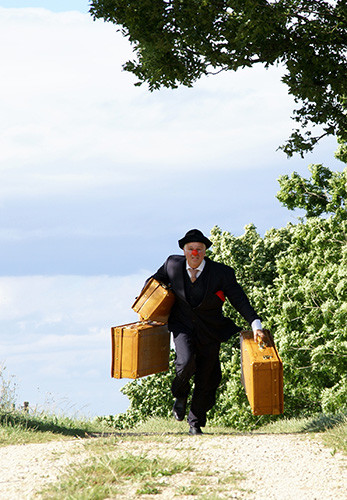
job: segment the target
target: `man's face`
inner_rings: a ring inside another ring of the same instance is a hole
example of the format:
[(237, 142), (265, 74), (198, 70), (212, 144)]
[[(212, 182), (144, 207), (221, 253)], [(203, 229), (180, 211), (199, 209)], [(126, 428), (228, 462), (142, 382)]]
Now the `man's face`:
[(189, 267), (193, 268), (197, 268), (200, 265), (204, 258), (206, 253), (206, 247), (203, 243), (197, 242), (190, 242), (192, 243), (187, 243), (184, 247), (183, 251), (188, 263)]

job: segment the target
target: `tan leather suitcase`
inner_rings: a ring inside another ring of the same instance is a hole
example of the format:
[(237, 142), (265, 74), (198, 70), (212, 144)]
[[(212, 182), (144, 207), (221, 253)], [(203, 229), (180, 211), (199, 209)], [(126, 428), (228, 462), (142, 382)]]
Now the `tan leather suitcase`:
[(156, 280), (152, 278), (147, 284), (139, 295), (132, 306), (132, 309), (140, 315), (141, 319), (167, 323), (170, 312), (175, 299), (174, 293), (168, 288), (163, 285)]
[(169, 366), (170, 338), (170, 334), (166, 325), (152, 323), (150, 322), (139, 322), (113, 327), (111, 329), (112, 351), (111, 377), (116, 378), (139, 378), (148, 375), (168, 370)]
[(240, 333), (241, 351), (241, 370), (242, 382), (254, 415), (279, 414), (283, 413), (283, 365), (272, 338), (267, 344), (254, 342), (252, 331), (244, 331)]

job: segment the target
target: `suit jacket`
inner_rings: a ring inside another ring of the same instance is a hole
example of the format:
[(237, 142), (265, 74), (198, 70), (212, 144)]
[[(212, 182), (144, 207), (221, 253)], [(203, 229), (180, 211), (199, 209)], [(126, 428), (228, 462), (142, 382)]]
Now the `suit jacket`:
[(171, 255), (153, 276), (158, 281), (171, 286), (176, 298), (168, 320), (168, 327), (175, 337), (178, 333), (184, 332), (192, 335), (197, 334), (200, 340), (205, 343), (213, 341), (226, 341), (234, 334), (242, 330), (231, 319), (224, 317), (222, 310), (223, 302), (223, 294), (227, 297), (234, 308), (251, 324), (253, 320), (259, 318), (249, 301), (245, 293), (237, 281), (234, 270), (230, 267), (213, 261), (205, 257), (206, 262), (203, 273), (207, 272), (207, 286), (204, 293), (204, 298), (197, 307), (193, 307), (188, 303), (185, 292), (184, 279), (184, 273), (186, 273), (186, 258), (182, 255)]

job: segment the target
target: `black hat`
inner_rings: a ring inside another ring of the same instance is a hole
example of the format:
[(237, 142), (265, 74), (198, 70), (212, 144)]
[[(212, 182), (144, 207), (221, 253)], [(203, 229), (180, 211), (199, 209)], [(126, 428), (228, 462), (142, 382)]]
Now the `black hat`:
[(201, 231), (197, 229), (192, 229), (191, 231), (190, 229), (182, 239), (178, 240), (179, 247), (182, 249), (184, 248), (184, 245), (190, 242), (200, 242), (205, 244), (206, 248), (209, 248), (212, 244), (212, 243), (209, 239), (205, 237)]

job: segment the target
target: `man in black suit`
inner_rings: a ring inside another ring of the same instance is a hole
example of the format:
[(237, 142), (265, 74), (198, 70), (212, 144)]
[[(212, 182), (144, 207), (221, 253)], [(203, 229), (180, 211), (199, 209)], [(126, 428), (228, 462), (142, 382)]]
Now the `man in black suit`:
[(175, 402), (173, 408), (173, 414), (177, 420), (181, 421), (185, 418), (187, 401), (190, 390), (190, 380), (194, 375), (194, 388), (190, 410), (188, 415), (189, 433), (193, 435), (202, 434), (201, 427), (206, 425), (206, 413), (214, 406), (216, 392), (221, 380), (221, 371), (219, 359), (220, 344), (241, 330), (232, 320), (223, 316), (222, 307), (226, 296), (232, 305), (251, 324), (254, 334), (254, 339), (265, 337), (259, 317), (251, 306), (247, 297), (236, 279), (234, 271), (231, 267), (212, 261), (205, 256), (206, 250), (213, 244), (198, 229), (191, 229), (179, 242), (179, 247), (183, 249), (184, 255), (171, 255), (152, 277), (159, 281), (170, 286), (176, 297), (176, 299), (168, 320), (168, 327), (174, 338), (176, 357), (175, 361), (176, 375), (171, 387)]

